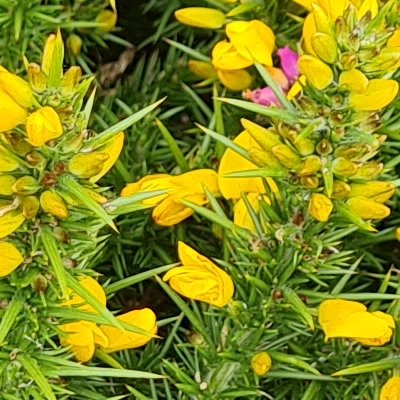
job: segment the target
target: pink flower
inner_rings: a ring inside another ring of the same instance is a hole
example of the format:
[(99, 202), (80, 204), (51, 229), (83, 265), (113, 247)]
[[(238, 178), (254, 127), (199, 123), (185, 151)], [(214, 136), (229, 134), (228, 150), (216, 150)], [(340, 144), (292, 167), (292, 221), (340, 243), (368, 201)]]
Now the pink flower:
[(278, 99), (272, 89), (268, 87), (264, 87), (266, 88), (262, 88), (251, 91), (248, 91), (244, 93), (244, 97), (248, 99), (257, 104), (263, 105), (266, 106), (275, 106), (280, 107), (281, 105), (280, 101)]
[(290, 83), (294, 83), (298, 78), (300, 74), (298, 67), (298, 61), (299, 57), (297, 53), (292, 50), (287, 46), (282, 48), (277, 51), (281, 63), (281, 67), (284, 72)]

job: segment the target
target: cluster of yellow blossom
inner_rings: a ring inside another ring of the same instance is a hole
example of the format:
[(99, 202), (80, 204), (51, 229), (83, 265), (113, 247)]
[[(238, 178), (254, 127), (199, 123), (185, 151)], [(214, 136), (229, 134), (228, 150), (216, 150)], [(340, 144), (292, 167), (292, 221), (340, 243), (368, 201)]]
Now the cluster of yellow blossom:
[(122, 132), (115, 134), (95, 148), (90, 144), (91, 134), (86, 128), (87, 120), (81, 110), (84, 96), (91, 80), (81, 80), (81, 71), (79, 67), (72, 67), (63, 75), (63, 59), (64, 49), (60, 33), (50, 36), (46, 44), (41, 66), (26, 62), (29, 82), (0, 67), (0, 240), (0, 245), (3, 250), (0, 254), (0, 278), (8, 275), (23, 262), (23, 255), (13, 242), (5, 241), (13, 232), (24, 228), (24, 223), (41, 225), (68, 219), (71, 207), (82, 206), (80, 201), (72, 196), (60, 184), (61, 180), (68, 176), (80, 183), (84, 196), (100, 204), (107, 200), (96, 191), (95, 183), (111, 168), (118, 158), (123, 146), (124, 136)]
[[(95, 352), (96, 347), (107, 353), (128, 349), (136, 348), (142, 346), (152, 339), (157, 332), (156, 317), (153, 311), (147, 308), (138, 310), (134, 310), (118, 316), (115, 318), (120, 322), (125, 323), (139, 330), (143, 331), (143, 333), (132, 332), (107, 325), (98, 325), (93, 322), (83, 320), (69, 323), (59, 326), (61, 342), (62, 346), (70, 346), (71, 350), (74, 354), (77, 360), (81, 362), (86, 362), (91, 360)], [(101, 285), (94, 279), (90, 277), (84, 277), (79, 282), (80, 286), (89, 294), (93, 297), (104, 307), (106, 307), (106, 295)], [(70, 291), (68, 300), (64, 301), (60, 306), (67, 307), (73, 307), (81, 311), (95, 314), (96, 310), (84, 301), (84, 299), (72, 291)]]

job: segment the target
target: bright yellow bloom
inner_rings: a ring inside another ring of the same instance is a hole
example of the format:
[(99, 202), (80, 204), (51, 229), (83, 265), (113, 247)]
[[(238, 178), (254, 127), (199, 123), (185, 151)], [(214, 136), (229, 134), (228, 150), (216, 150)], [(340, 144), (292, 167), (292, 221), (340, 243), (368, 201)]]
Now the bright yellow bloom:
[(251, 360), (251, 366), (255, 374), (260, 377), (267, 375), (267, 374), (271, 368), (272, 364), (272, 362), (271, 358), (267, 352), (261, 352), (254, 355)]
[[(96, 298), (99, 303), (105, 307), (106, 305), (106, 295), (102, 286), (93, 278), (88, 276), (81, 279), (79, 281), (80, 286), (91, 295)], [(96, 310), (90, 305), (80, 296), (72, 290), (70, 288), (68, 292), (68, 299), (60, 304), (65, 307), (69, 307), (73, 306), (79, 308), (79, 310), (90, 313), (96, 313)]]
[(316, 55), (323, 61), (329, 64), (333, 64), (337, 58), (338, 48), (336, 40), (331, 36), (329, 34), (317, 32), (311, 38), (311, 44)]
[(348, 194), (349, 197), (355, 197), (362, 196), (379, 203), (383, 203), (390, 199), (394, 195), (395, 191), (395, 186), (391, 182), (377, 181), (371, 181), (366, 183), (352, 184), (350, 186), (351, 190)]
[(60, 341), (61, 345), (70, 347), (76, 358), (80, 362), (87, 362), (91, 360), (94, 354), (96, 345), (105, 347), (109, 344), (106, 336), (99, 327), (97, 327), (95, 323), (81, 320), (83, 321), (73, 322), (59, 326), (59, 328), (62, 333), (60, 336)]
[(217, 74), (216, 70), (212, 64), (213, 63), (203, 61), (193, 60), (189, 60), (188, 65), (190, 71), (200, 78), (203, 79), (217, 79)]
[(275, 35), (269, 26), (258, 20), (254, 20), (250, 21), (237, 21), (231, 22), (226, 25), (226, 33), (231, 43), (240, 54), (247, 59), (252, 60), (253, 63), (258, 63), (269, 66), (273, 66), (272, 56), (275, 46)]
[(10, 211), (3, 214), (1, 212), (1, 207), (0, 209), (0, 239), (4, 238), (12, 233), (18, 229), (22, 224), (25, 220), (25, 218), (20, 211)]
[(311, 197), (309, 205), (309, 212), (317, 221), (324, 222), (328, 221), (330, 215), (333, 209), (333, 205), (330, 199), (324, 195), (318, 193), (314, 193)]
[(21, 265), (24, 260), (23, 256), (17, 248), (12, 244), (8, 242), (0, 241), (0, 278), (4, 277), (8, 275), (12, 272), (20, 265)]
[(301, 75), (297, 81), (292, 85), (288, 92), (286, 96), (289, 101), (293, 100), (298, 94), (302, 92), (304, 86), (306, 85), (307, 81), (305, 75)]
[(301, 72), (306, 78), (307, 82), (319, 90), (323, 90), (331, 84), (333, 80), (333, 73), (330, 67), (326, 64), (317, 58), (309, 55), (305, 55), (300, 57), (299, 62), (299, 68)]
[(356, 196), (358, 197), (353, 197), (349, 199), (346, 203), (350, 211), (364, 219), (378, 219), (376, 220), (387, 218), (390, 214), (390, 209), (386, 206), (373, 200), (360, 196)]
[(357, 93), (363, 93), (367, 89), (369, 82), (368, 78), (360, 71), (356, 69), (351, 69), (353, 70), (344, 71), (340, 74), (339, 79), (339, 85), (344, 87), (344, 89)]
[(374, 79), (369, 81), (368, 85), (364, 91), (360, 92), (352, 92), (349, 99), (350, 106), (360, 111), (376, 111), (385, 107), (395, 99), (399, 89), (399, 84), (395, 80), (385, 79)]
[(387, 43), (387, 46), (392, 48), (395, 47), (400, 47), (400, 28), (397, 28), (394, 32), (392, 36), (390, 38)]
[(108, 159), (109, 158), (108, 154), (101, 152), (92, 152), (88, 153), (85, 152), (77, 154), (70, 159), (68, 166), (69, 171), (74, 175), (80, 178), (85, 179), (95, 176), (101, 172), (103, 166)]
[(17, 103), (23, 108), (27, 108), (31, 107), (34, 101), (34, 98), (32, 90), (28, 82), (16, 75), (11, 73), (2, 67), (0, 67), (0, 90), (6, 93)]
[(27, 119), (26, 125), (26, 129), (28, 140), (32, 145), (36, 147), (40, 147), (44, 145), (49, 141), (56, 138), (61, 137), (63, 130), (59, 117), (57, 113), (53, 108), (47, 106), (31, 114)]
[[(221, 159), (218, 174), (218, 182), (220, 190), (224, 198), (229, 199), (240, 199), (242, 193), (265, 193), (265, 189), (262, 178), (230, 178), (225, 176), (231, 173), (257, 169), (257, 166), (240, 155), (231, 149), (227, 149)], [(262, 149), (253, 137), (245, 130), (236, 137), (233, 142), (247, 150), (253, 147), (260, 149)]]
[(132, 326), (143, 330), (149, 334), (131, 332), (110, 326), (102, 325), (100, 327), (107, 339), (108, 344), (101, 347), (107, 353), (140, 347), (149, 342), (157, 332), (156, 316), (153, 311), (147, 308), (138, 310), (134, 310), (116, 317), (119, 322), (124, 322)]
[[(234, 223), (239, 226), (247, 229), (255, 233), (255, 227), (252, 219), (246, 204), (242, 198), (237, 201), (234, 207)], [(263, 196), (258, 193), (248, 193), (246, 196), (247, 199), (255, 213), (259, 213), (261, 197), (270, 205), (270, 201), (267, 196)]]
[(188, 7), (176, 11), (175, 16), (178, 21), (183, 24), (198, 28), (215, 29), (221, 28), (225, 23), (225, 15), (220, 11), (212, 8), (200, 7)]
[(366, 307), (362, 304), (357, 302), (337, 299), (339, 300), (327, 300), (321, 303), (319, 310), (319, 322), (325, 333), (325, 340), (332, 338), (349, 338), (369, 346), (379, 346), (388, 342), (392, 336), (395, 325), (393, 318), (389, 315), (381, 312), (368, 312)]
[(212, 62), (214, 66), (218, 69), (225, 70), (240, 70), (248, 67), (254, 64), (254, 61), (250, 58), (245, 56), (237, 50), (235, 46), (231, 43), (224, 40), (217, 43), (214, 47), (212, 53)]
[(182, 266), (173, 268), (166, 273), (163, 278), (164, 281), (169, 281), (170, 286), (181, 295), (194, 300), (198, 300), (218, 307), (223, 307), (231, 301), (234, 292), (234, 288), (232, 280), (228, 274), (217, 266), (210, 260), (197, 252), (182, 242), (178, 242), (178, 248), (179, 258), (183, 265)]
[(379, 400), (400, 400), (400, 377), (396, 376), (395, 377), (391, 377), (383, 386), (380, 393), (380, 397)]
[(50, 190), (45, 190), (47, 191), (42, 192), (40, 198), (40, 204), (43, 210), (59, 219), (64, 220), (68, 218), (69, 214), (67, 207), (63, 199), (57, 193)]
[(27, 110), (23, 107), (18, 104), (12, 97), (2, 90), (0, 88), (0, 132), (5, 132), (11, 130), (17, 126), (25, 122), (27, 115)]
[(253, 80), (252, 76), (245, 70), (237, 70), (233, 71), (223, 70), (217, 70), (217, 74), (220, 81), (226, 88), (232, 91), (241, 91), (246, 89), (250, 87)]
[(136, 194), (154, 191), (165, 191), (166, 193), (147, 200), (143, 200), (142, 204), (155, 207), (153, 211), (153, 218), (158, 225), (167, 226), (171, 226), (176, 224), (193, 215), (194, 211), (180, 202), (181, 198), (187, 200), (199, 205), (204, 205), (209, 202), (205, 193), (205, 187), (215, 196), (219, 196), (219, 192), (216, 172), (208, 169), (199, 169), (175, 176), (164, 174), (159, 174), (145, 177), (137, 182), (127, 185), (121, 193), (121, 197), (131, 196)]

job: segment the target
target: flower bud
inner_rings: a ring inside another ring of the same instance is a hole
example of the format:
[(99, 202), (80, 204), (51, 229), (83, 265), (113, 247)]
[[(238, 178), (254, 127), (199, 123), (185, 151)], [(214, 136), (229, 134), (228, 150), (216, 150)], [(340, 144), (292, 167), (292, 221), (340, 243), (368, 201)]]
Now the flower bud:
[(263, 149), (267, 151), (271, 151), (272, 147), (282, 144), (282, 143), (278, 135), (270, 130), (263, 127), (249, 120), (242, 118), (241, 123), (244, 128), (250, 135), (261, 147)]
[(18, 161), (16, 159), (4, 146), (0, 145), (0, 173), (3, 172), (11, 172), (17, 169), (18, 169), (19, 165)]
[(379, 220), (388, 217), (390, 214), (390, 209), (384, 205), (375, 201), (369, 199), (365, 197), (359, 196), (357, 197), (351, 197), (346, 203), (347, 206), (352, 213), (364, 219), (377, 219)]
[(342, 65), (344, 70), (352, 70), (356, 68), (358, 63), (357, 55), (352, 53), (342, 53), (339, 60), (340, 64)]
[(96, 18), (96, 21), (99, 25), (99, 30), (103, 32), (108, 32), (112, 31), (115, 27), (117, 22), (117, 14), (113, 11), (105, 9), (100, 12)]
[(34, 63), (30, 63), (27, 68), (28, 78), (31, 85), (36, 91), (40, 93), (44, 91), (46, 88), (47, 79), (46, 76), (43, 71), (42, 71), (40, 66)]
[(304, 176), (313, 175), (319, 171), (320, 171), (322, 163), (320, 158), (318, 156), (314, 155), (309, 155), (303, 162), (298, 173), (299, 176)]
[(357, 172), (353, 177), (353, 179), (368, 180), (376, 179), (381, 173), (382, 172), (384, 167), (383, 163), (375, 162), (368, 162), (370, 163), (365, 163), (359, 168)]
[(285, 171), (285, 169), (278, 160), (272, 153), (273, 152), (262, 150), (256, 147), (252, 147), (248, 149), (248, 153), (250, 157), (257, 166), (261, 167), (265, 167), (276, 168), (280, 170)]
[(366, 182), (368, 183), (351, 184), (350, 186), (351, 190), (348, 197), (355, 197), (362, 196), (375, 201), (379, 203), (383, 203), (390, 199), (394, 195), (395, 191), (395, 186), (391, 182), (377, 181)]
[(266, 375), (269, 371), (271, 369), (272, 363), (272, 362), (271, 358), (267, 352), (261, 352), (254, 355), (251, 360), (251, 366), (256, 376), (262, 377)]
[(10, 175), (0, 175), (0, 195), (4, 196), (8, 196), (12, 195), (13, 191), (12, 187), (16, 181), (16, 178)]
[(252, 76), (244, 69), (238, 70), (218, 70), (217, 75), (221, 83), (228, 89), (232, 91), (242, 91), (250, 87), (253, 80)]
[(299, 67), (300, 71), (306, 78), (308, 83), (309, 83), (317, 89), (322, 90), (328, 87), (332, 82), (334, 77), (331, 68), (326, 64), (317, 58), (309, 55), (305, 55), (299, 58)]
[(333, 150), (333, 147), (329, 140), (325, 139), (323, 139), (317, 144), (316, 149), (317, 153), (321, 155), (326, 155), (330, 154)]
[(43, 168), (46, 164), (46, 160), (41, 153), (35, 151), (26, 155), (26, 160), (28, 163), (30, 165), (39, 169)]
[(67, 46), (72, 55), (77, 56), (80, 54), (82, 46), (82, 39), (77, 34), (71, 33), (67, 39)]
[(331, 36), (327, 34), (323, 33), (315, 33), (311, 38), (311, 43), (316, 55), (323, 61), (329, 64), (333, 64), (336, 61), (338, 49), (336, 40)]
[(343, 199), (349, 197), (349, 194), (351, 190), (351, 186), (344, 182), (339, 180), (335, 180), (333, 184), (333, 187), (332, 198), (337, 199)]
[(302, 156), (306, 156), (311, 154), (314, 153), (315, 147), (314, 142), (311, 140), (307, 138), (302, 137), (298, 137), (294, 140), (293, 144), (294, 144), (296, 148)]
[(11, 135), (7, 135), (7, 138), (9, 143), (12, 147), (16, 154), (20, 156), (24, 156), (31, 151), (32, 151), (32, 146), (22, 137), (18, 135), (10, 134)]
[(45, 74), (47, 78), (47, 87), (58, 87), (61, 81), (63, 72), (64, 47), (60, 30), (59, 29), (56, 35), (52, 34), (47, 39), (43, 54), (41, 68)]
[(369, 146), (363, 143), (353, 143), (355, 144), (346, 145), (342, 145), (338, 147), (335, 151), (335, 156), (338, 157), (342, 157), (347, 159), (356, 161), (360, 160), (368, 153), (370, 149)]
[(335, 175), (343, 177), (350, 177), (356, 174), (356, 173), (358, 169), (358, 165), (357, 164), (342, 157), (338, 157), (340, 158), (335, 159), (332, 164), (332, 170)]
[(272, 152), (275, 157), (279, 160), (282, 165), (289, 169), (293, 169), (296, 170), (300, 167), (301, 163), (301, 159), (300, 158), (296, 153), (292, 151), (290, 147), (284, 144), (280, 144), (280, 145), (275, 146), (272, 148)]
[(53, 108), (47, 106), (33, 113), (27, 118), (26, 129), (28, 139), (31, 144), (36, 147), (41, 147), (51, 140), (57, 138), (61, 136), (63, 132), (63, 128), (59, 117), (57, 113)]
[(40, 188), (40, 187), (37, 181), (31, 176), (24, 176), (20, 178), (19, 178), (14, 184), (12, 188), (14, 193), (25, 196), (33, 194), (37, 192)]
[(35, 218), (38, 212), (40, 207), (40, 203), (38, 199), (34, 196), (27, 196), (22, 198), (22, 213), (26, 219), (30, 220)]
[(312, 8), (312, 13), (315, 25), (316, 32), (321, 33), (327, 34), (328, 35), (332, 35), (333, 31), (333, 27), (332, 20), (327, 14), (323, 8), (317, 3), (313, 1)]
[(80, 67), (73, 66), (66, 71), (64, 75), (61, 83), (62, 93), (64, 95), (69, 95), (73, 94), (79, 83), (81, 79), (82, 75), (82, 71)]
[(209, 29), (217, 29), (222, 27), (225, 23), (225, 15), (220, 11), (212, 8), (200, 7), (189, 7), (175, 11), (175, 18), (181, 23), (193, 27)]
[(330, 215), (333, 209), (333, 205), (330, 199), (322, 194), (316, 193), (311, 196), (309, 207), (309, 211), (310, 215), (320, 222), (324, 222), (328, 221)]
[(63, 220), (67, 219), (69, 214), (66, 206), (62, 198), (56, 193), (50, 190), (46, 190), (41, 194), (40, 199), (40, 204), (43, 210), (59, 219)]
[(93, 152), (91, 153), (81, 153), (73, 156), (69, 163), (69, 171), (80, 178), (86, 179), (96, 175), (101, 172), (104, 162), (110, 157), (106, 154), (101, 152)]
[(188, 65), (190, 71), (200, 78), (205, 79), (217, 79), (217, 75), (216, 71), (214, 67), (211, 63), (203, 61), (193, 60), (189, 60)]
[(306, 176), (300, 177), (300, 182), (302, 186), (307, 188), (310, 189), (317, 189), (319, 186), (319, 181), (318, 177), (314, 175), (315, 176), (308, 175), (310, 176)]

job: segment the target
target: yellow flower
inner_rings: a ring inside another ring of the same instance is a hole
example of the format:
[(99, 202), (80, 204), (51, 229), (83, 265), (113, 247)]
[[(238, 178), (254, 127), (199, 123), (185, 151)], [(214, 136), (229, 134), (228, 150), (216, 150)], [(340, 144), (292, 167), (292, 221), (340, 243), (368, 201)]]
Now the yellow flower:
[(49, 141), (56, 138), (60, 137), (63, 133), (63, 129), (58, 115), (54, 109), (47, 106), (31, 114), (27, 119), (26, 125), (26, 129), (28, 140), (32, 145), (36, 147), (40, 147), (44, 145)]
[(232, 91), (241, 91), (245, 89), (249, 88), (253, 80), (252, 76), (245, 70), (237, 70), (233, 71), (223, 70), (217, 70), (217, 75), (221, 83), (228, 89)]
[(273, 66), (272, 56), (275, 46), (275, 35), (269, 26), (258, 20), (254, 20), (250, 21), (237, 21), (231, 22), (226, 25), (226, 33), (230, 41), (237, 51), (245, 58), (253, 61), (253, 63), (258, 63), (269, 66)]
[(292, 85), (288, 92), (286, 96), (289, 101), (293, 100), (298, 94), (302, 92), (304, 86), (306, 85), (307, 81), (305, 75), (301, 75), (297, 81)]
[(0, 133), (8, 131), (25, 122), (27, 115), (27, 110), (19, 105), (16, 101), (4, 91), (0, 89)]
[[(240, 155), (231, 149), (227, 149), (221, 159), (218, 174), (218, 182), (220, 190), (224, 198), (229, 199), (239, 199), (242, 193), (265, 193), (265, 189), (262, 178), (230, 178), (225, 176), (231, 173), (257, 169), (257, 166)], [(233, 142), (247, 150), (253, 147), (261, 149), (259, 145), (246, 129), (236, 137)]]
[(366, 183), (352, 184), (350, 186), (351, 190), (348, 194), (349, 197), (355, 197), (362, 196), (379, 203), (384, 203), (392, 197), (395, 192), (395, 186), (391, 182), (377, 181), (371, 181)]
[(4, 238), (12, 233), (18, 229), (22, 224), (25, 220), (25, 218), (20, 211), (10, 211), (4, 214), (4, 215), (0, 213), (0, 239)]
[(322, 194), (316, 193), (311, 196), (311, 199), (309, 205), (309, 212), (317, 221), (324, 222), (328, 221), (330, 215), (333, 209), (333, 205), (330, 199)]
[(201, 301), (219, 307), (223, 307), (231, 301), (234, 292), (234, 288), (232, 280), (228, 274), (218, 267), (211, 261), (194, 250), (182, 242), (178, 242), (178, 248), (179, 258), (183, 265), (182, 266), (173, 268), (164, 275), (163, 280), (168, 281), (172, 288), (180, 294), (188, 298)]
[(381, 312), (368, 312), (366, 307), (362, 304), (357, 302), (337, 299), (323, 301), (319, 308), (319, 322), (325, 334), (326, 341), (332, 338), (348, 338), (362, 343), (369, 346), (379, 346), (388, 342), (392, 336), (395, 325), (393, 318), (389, 315)]
[(399, 241), (400, 243), (400, 227), (396, 228), (395, 232), (395, 236), (398, 242)]
[(24, 260), (23, 256), (17, 248), (12, 244), (8, 242), (0, 241), (0, 278), (4, 277), (8, 275), (12, 272), (20, 265), (21, 265)]
[(208, 169), (199, 169), (175, 176), (164, 174), (160, 174), (151, 176), (147, 176), (135, 183), (126, 185), (121, 194), (122, 197), (131, 196), (136, 194), (154, 191), (166, 191), (166, 193), (147, 200), (143, 200), (142, 204), (155, 207), (153, 211), (153, 218), (158, 225), (167, 226), (171, 226), (176, 224), (193, 215), (194, 211), (180, 202), (181, 198), (187, 200), (199, 205), (204, 205), (209, 202), (205, 193), (205, 187), (215, 196), (219, 196), (219, 191), (216, 172)]
[(349, 199), (346, 203), (350, 211), (364, 219), (384, 219), (390, 215), (390, 209), (384, 205), (373, 200), (360, 196), (356, 196), (358, 197), (353, 197)]
[(360, 71), (356, 69), (351, 69), (353, 70), (344, 71), (340, 74), (339, 79), (339, 85), (352, 92), (358, 93), (362, 93), (367, 89), (369, 82), (368, 78)]
[(392, 36), (390, 38), (387, 43), (387, 46), (392, 48), (395, 47), (400, 47), (400, 28), (397, 28), (394, 32)]
[(400, 377), (396, 376), (395, 377), (391, 377), (383, 386), (380, 393), (380, 397), (379, 400), (400, 400)]
[(360, 111), (374, 111), (382, 109), (394, 100), (399, 90), (399, 84), (395, 80), (385, 79), (371, 79), (369, 82), (365, 90), (361, 92), (352, 92), (350, 95), (349, 102), (350, 106)]
[(97, 327), (95, 323), (83, 320), (81, 321), (69, 323), (59, 326), (59, 328), (62, 333), (60, 336), (60, 343), (64, 346), (70, 346), (71, 350), (79, 362), (87, 362), (91, 360), (95, 351), (96, 344), (104, 347), (108, 346), (108, 340), (106, 336), (99, 327)]
[(34, 101), (34, 98), (32, 90), (28, 82), (16, 75), (11, 73), (4, 68), (0, 66), (0, 91), (2, 91), (9, 95), (12, 99), (22, 107), (26, 109), (32, 106)]
[(203, 61), (193, 60), (189, 60), (188, 65), (190, 71), (200, 78), (205, 79), (217, 79), (217, 72), (212, 63)]
[[(94, 278), (90, 277), (85, 277), (81, 279), (80, 278), (79, 283), (82, 288), (94, 297), (96, 298), (99, 303), (105, 307), (106, 305), (106, 295), (103, 288)], [(80, 296), (72, 290), (70, 288), (68, 292), (68, 299), (62, 302), (61, 305), (65, 307), (69, 307), (73, 306), (78, 308), (82, 311), (92, 313), (96, 313), (96, 310), (90, 305)]]
[(329, 86), (333, 80), (333, 73), (330, 67), (326, 64), (317, 58), (309, 55), (305, 55), (300, 57), (299, 62), (299, 68), (300, 72), (304, 75), (308, 83), (309, 83), (317, 89), (322, 90)]
[(101, 172), (103, 166), (108, 159), (109, 158), (108, 154), (101, 152), (91, 152), (89, 153), (84, 152), (74, 155), (70, 160), (68, 166), (69, 171), (74, 175), (80, 178), (86, 179), (95, 176)]
[(233, 44), (224, 40), (217, 43), (214, 47), (212, 53), (212, 62), (214, 66), (218, 69), (225, 70), (240, 70), (248, 67), (253, 65), (254, 61), (250, 58), (245, 56), (237, 50)]
[(225, 22), (225, 15), (220, 11), (212, 8), (200, 7), (188, 7), (176, 11), (175, 16), (178, 21), (183, 24), (198, 28), (215, 29), (221, 28)]
[(100, 326), (103, 333), (107, 339), (108, 344), (106, 346), (102, 346), (103, 350), (108, 353), (122, 350), (135, 348), (143, 346), (150, 341), (157, 331), (156, 317), (153, 311), (147, 308), (138, 310), (134, 310), (124, 314), (117, 316), (117, 320), (141, 329), (149, 334), (131, 332), (113, 327), (104, 325)]
[(336, 40), (329, 34), (317, 32), (311, 38), (311, 44), (316, 55), (323, 61), (329, 64), (333, 64), (336, 61), (338, 49)]
[(271, 368), (272, 364), (272, 362), (271, 358), (267, 352), (261, 352), (254, 355), (251, 360), (251, 366), (255, 374), (260, 377), (267, 375), (267, 374)]
[(45, 190), (47, 191), (42, 192), (40, 198), (40, 204), (43, 210), (59, 219), (64, 220), (68, 218), (69, 214), (67, 207), (63, 199), (57, 193), (50, 190)]

